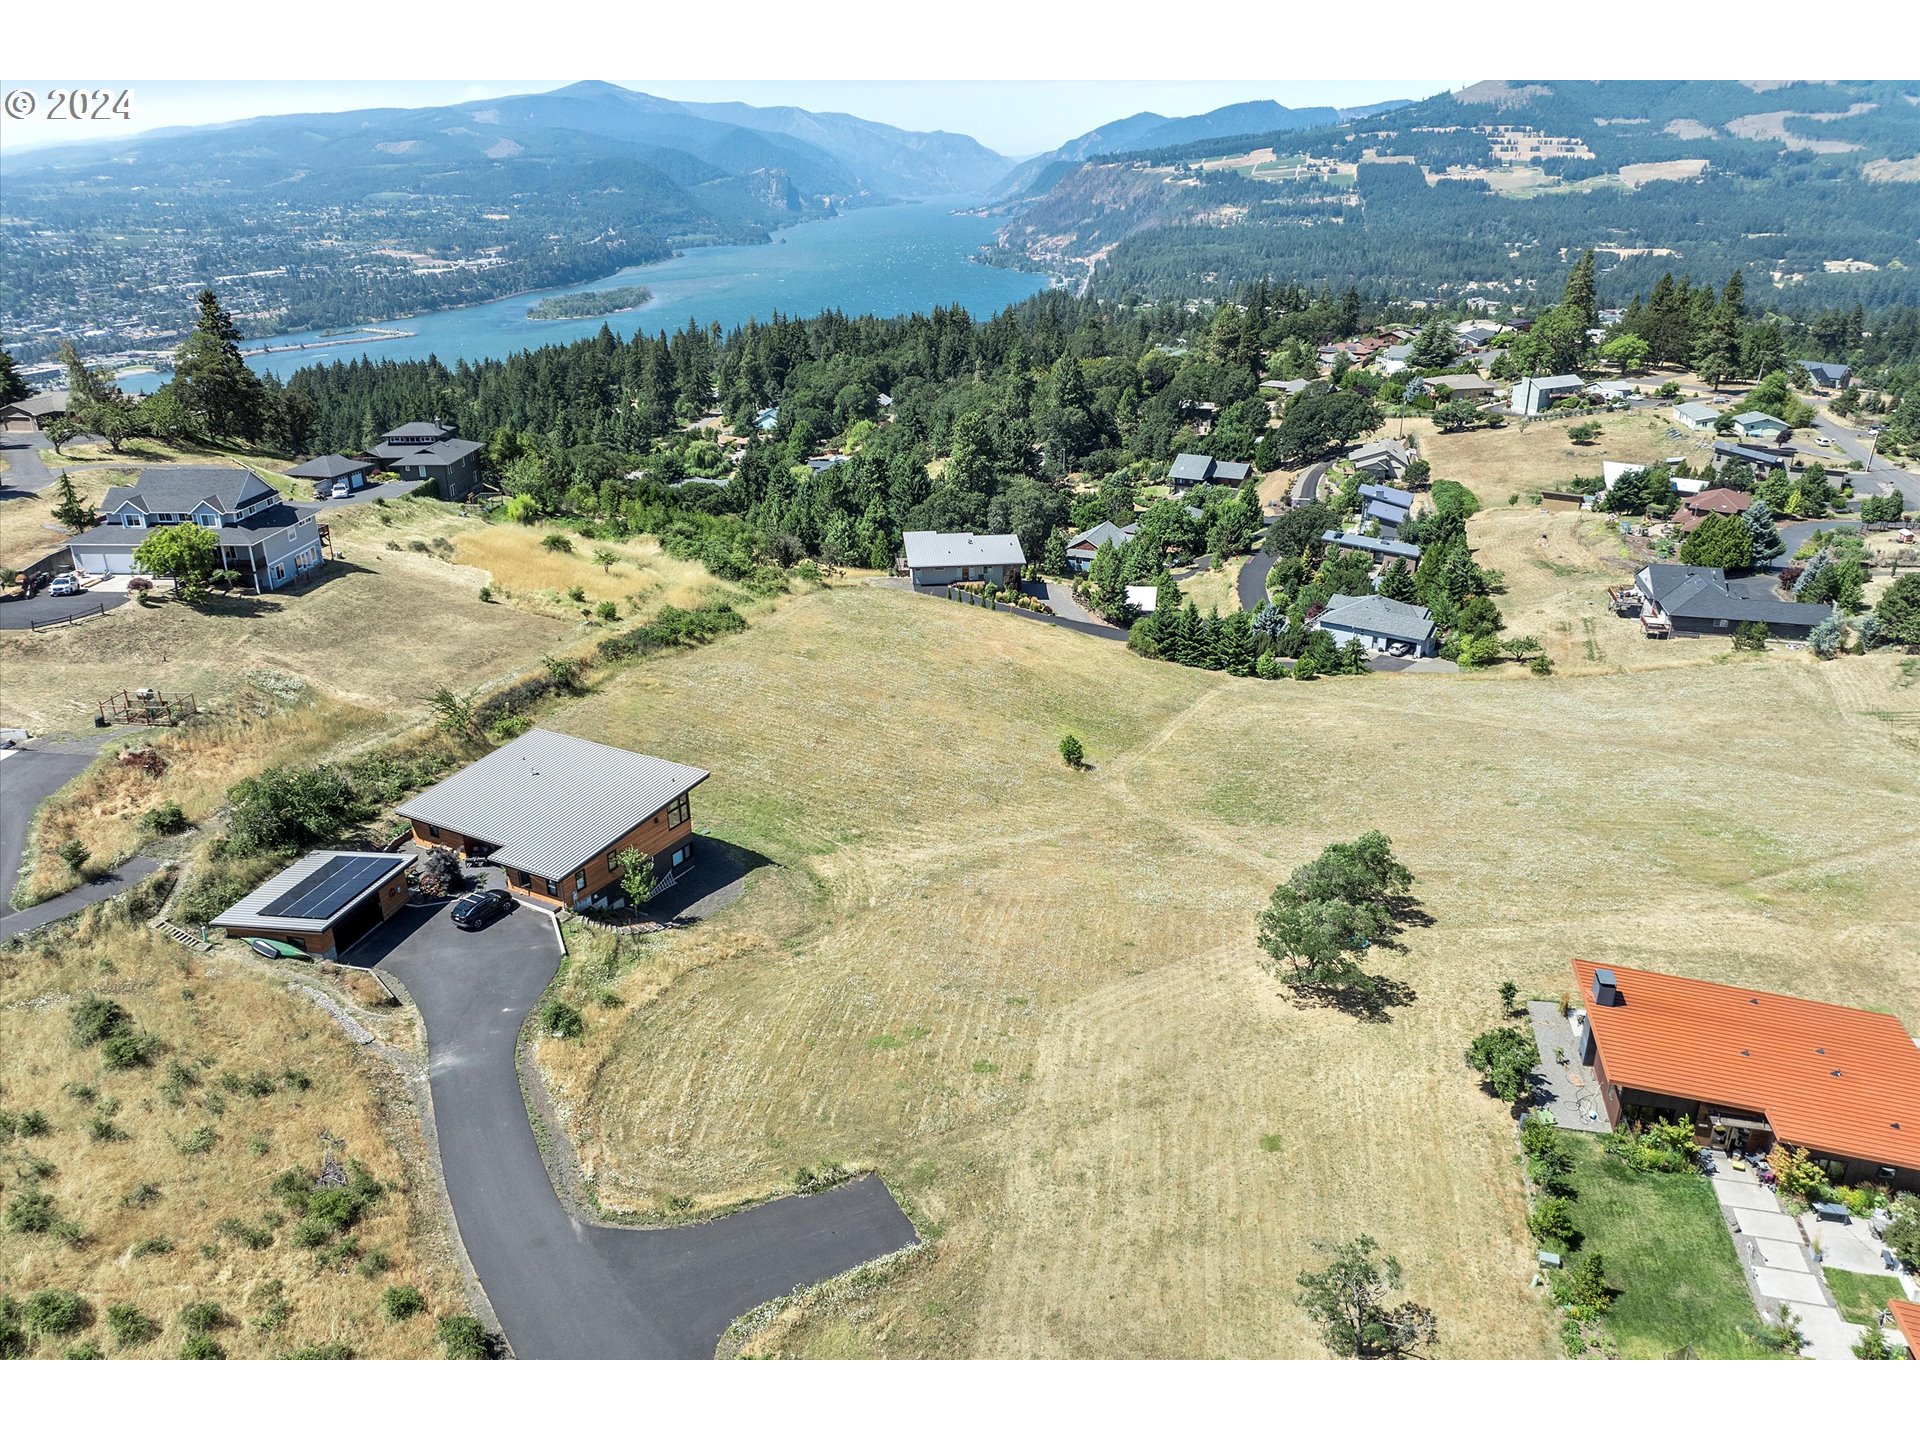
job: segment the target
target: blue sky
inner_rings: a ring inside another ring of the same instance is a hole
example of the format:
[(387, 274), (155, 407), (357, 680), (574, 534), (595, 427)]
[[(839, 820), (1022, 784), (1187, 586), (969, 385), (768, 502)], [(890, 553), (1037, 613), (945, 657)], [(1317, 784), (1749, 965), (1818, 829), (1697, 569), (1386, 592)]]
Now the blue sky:
[[(991, 148), (1015, 156), (1043, 151), (1102, 123), (1144, 110), (1185, 116), (1245, 100), (1272, 99), (1288, 105), (1354, 105), (1395, 98), (1419, 98), (1462, 83), (1456, 80), (1172, 81), (693, 81), (618, 79), (614, 82), (676, 100), (729, 101), (842, 111), (913, 130), (943, 129), (971, 135)], [(259, 115), (393, 106), (416, 107), (556, 88), (562, 81), (544, 80), (459, 81), (455, 80), (108, 82), (90, 79), (88, 86), (134, 89), (132, 130), (222, 122)], [(79, 126), (37, 117), (0, 122), (0, 148), (19, 150), (65, 140), (109, 138), (111, 121)], [(44, 90), (61, 82), (12, 81), (9, 87)]]

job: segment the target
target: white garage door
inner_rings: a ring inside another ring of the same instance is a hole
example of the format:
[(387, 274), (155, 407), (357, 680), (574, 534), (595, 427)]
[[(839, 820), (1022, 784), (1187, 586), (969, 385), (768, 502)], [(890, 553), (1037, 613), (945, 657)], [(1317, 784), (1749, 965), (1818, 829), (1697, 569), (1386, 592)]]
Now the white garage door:
[(132, 552), (120, 550), (91, 550), (75, 544), (71, 549), (77, 567), (89, 573), (126, 575), (135, 573), (132, 561)]

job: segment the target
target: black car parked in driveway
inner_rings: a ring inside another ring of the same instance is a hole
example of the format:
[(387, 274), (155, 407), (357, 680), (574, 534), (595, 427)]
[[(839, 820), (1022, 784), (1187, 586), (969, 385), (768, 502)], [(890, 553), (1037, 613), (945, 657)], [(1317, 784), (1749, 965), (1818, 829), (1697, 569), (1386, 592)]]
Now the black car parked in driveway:
[(480, 930), (513, 909), (515, 902), (504, 890), (490, 889), (469, 895), (456, 903), (452, 911), (452, 920), (455, 926), (464, 930)]

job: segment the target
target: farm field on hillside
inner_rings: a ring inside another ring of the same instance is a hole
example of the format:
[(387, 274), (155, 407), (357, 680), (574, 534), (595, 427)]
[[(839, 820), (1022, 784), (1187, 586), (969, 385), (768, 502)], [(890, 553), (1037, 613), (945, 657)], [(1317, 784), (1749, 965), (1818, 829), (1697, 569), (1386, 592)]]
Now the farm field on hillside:
[[(1142, 661), (1098, 641), (879, 588), (846, 587), (800, 599), (731, 641), (632, 671), (547, 723), (713, 770), (695, 805), (698, 830), (763, 857), (739, 903), (704, 924), (647, 942), (632, 968), (613, 967), (582, 1042), (543, 1041), (539, 1055), (603, 1204), (643, 1214), (691, 1213), (788, 1188), (801, 1167), (878, 1165), (934, 1244), (890, 1281), (853, 1298), (797, 1306), (746, 1345), (750, 1354), (1123, 1356), (1318, 1355), (1318, 1342), (1290, 1296), (1317, 1242), (1371, 1233), (1407, 1267), (1407, 1293), (1438, 1310), (1445, 1354), (1526, 1356), (1558, 1353), (1548, 1307), (1526, 1287), (1533, 1262), (1508, 1119), (1460, 1063), (1468, 1038), (1497, 1019), (1499, 981), (1557, 995), (1577, 954), (1883, 1007), (1920, 1024), (1920, 976), (1902, 879), (1920, 860), (1912, 739), (1884, 718), (1914, 707), (1893, 659), (1815, 665), (1785, 659), (1545, 681), (1383, 676), (1306, 684), (1239, 680)], [(1274, 884), (1324, 845), (1377, 826), (1392, 837), (1434, 922), (1378, 963), (1416, 995), (1381, 1025), (1298, 1005), (1254, 964), (1253, 917)], [(1791, 776), (1795, 795), (1848, 795), (1847, 805), (1756, 806), (1754, 776)], [(1068, 772), (1055, 749), (1063, 729), (1081, 735), (1092, 769)], [(1383, 778), (1383, 754), (1411, 759)], [(1737, 730), (1738, 747), (1700, 743)]]

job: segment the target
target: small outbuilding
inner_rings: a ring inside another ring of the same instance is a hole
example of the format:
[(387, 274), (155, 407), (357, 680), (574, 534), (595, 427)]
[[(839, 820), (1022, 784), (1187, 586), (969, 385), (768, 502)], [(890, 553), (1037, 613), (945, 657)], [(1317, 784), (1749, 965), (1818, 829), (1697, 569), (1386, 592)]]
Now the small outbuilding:
[(356, 459), (337, 454), (327, 454), (307, 461), (285, 472), (291, 478), (304, 479), (313, 482), (321, 498), (328, 498), (332, 488), (339, 481), (346, 481), (351, 491), (363, 488), (375, 469), (374, 461), (364, 458)]
[(313, 959), (336, 959), (406, 905), (408, 891), (407, 876), (416, 859), (411, 853), (315, 851), (285, 869), (214, 919), (213, 923), (233, 937), (268, 940), (295, 947)]

